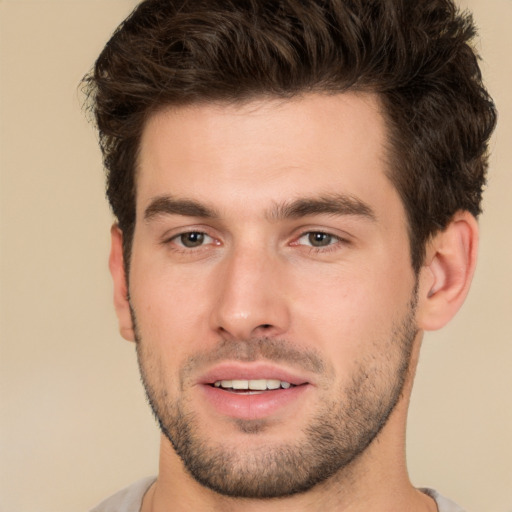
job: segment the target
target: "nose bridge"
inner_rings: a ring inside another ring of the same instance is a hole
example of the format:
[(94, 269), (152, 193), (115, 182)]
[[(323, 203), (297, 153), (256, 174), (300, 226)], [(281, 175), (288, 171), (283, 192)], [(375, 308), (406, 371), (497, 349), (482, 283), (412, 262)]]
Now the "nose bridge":
[(247, 339), (256, 335), (274, 336), (287, 330), (289, 322), (289, 314), (282, 282), (283, 274), (282, 264), (277, 254), (262, 244), (252, 243), (244, 244), (240, 243), (233, 246), (224, 260), (217, 278), (218, 286), (218, 299), (214, 307), (213, 317), (214, 327), (226, 334), (238, 339)]

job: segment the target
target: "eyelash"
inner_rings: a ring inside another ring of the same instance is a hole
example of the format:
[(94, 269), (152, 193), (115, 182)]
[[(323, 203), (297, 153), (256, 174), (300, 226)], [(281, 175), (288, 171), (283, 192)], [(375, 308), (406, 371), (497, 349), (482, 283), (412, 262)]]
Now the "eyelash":
[[(188, 247), (182, 243), (176, 242), (186, 235), (199, 235), (211, 240), (216, 241), (213, 237), (207, 234), (206, 232), (198, 230), (194, 230), (190, 231), (186, 231), (175, 235), (163, 241), (164, 245), (171, 245), (174, 250), (182, 252), (190, 252), (199, 250), (205, 247), (205, 246), (210, 244), (202, 244), (198, 246), (194, 247)], [(214, 245), (219, 245), (219, 243), (214, 243)]]
[[(292, 246), (300, 246), (309, 252), (317, 254), (322, 253), (328, 253), (339, 249), (339, 244), (348, 244), (350, 241), (326, 231), (320, 230), (309, 230), (301, 233), (294, 241), (289, 244)], [(171, 237), (164, 240), (163, 244), (171, 247), (173, 251), (184, 253), (191, 253), (203, 250), (209, 245), (219, 245), (221, 243), (204, 231), (195, 230), (186, 231), (176, 234)], [(202, 243), (195, 247), (187, 247), (182, 243), (176, 242), (186, 235), (199, 235), (213, 242), (206, 244)], [(299, 243), (300, 240), (311, 235), (324, 235), (331, 238), (331, 243), (324, 246), (316, 246), (303, 243)]]
[[(299, 245), (305, 248), (308, 252), (317, 254), (321, 253), (325, 254), (339, 249), (339, 245), (344, 243), (348, 243), (348, 241), (338, 236), (326, 231), (320, 230), (309, 230), (302, 233), (296, 240), (292, 245)], [(305, 237), (308, 237), (312, 235), (323, 235), (331, 238), (330, 243), (324, 246), (317, 246), (304, 244), (300, 244), (299, 241)]]

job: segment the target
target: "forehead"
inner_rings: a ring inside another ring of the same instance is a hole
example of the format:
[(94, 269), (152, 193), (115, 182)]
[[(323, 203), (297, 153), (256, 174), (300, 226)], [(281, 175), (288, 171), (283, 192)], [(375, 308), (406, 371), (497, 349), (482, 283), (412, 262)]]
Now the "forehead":
[(143, 132), (139, 156), (137, 178), (137, 210), (143, 209), (152, 198), (165, 194), (189, 197), (210, 203), (237, 203), (245, 212), (250, 201), (260, 202), (266, 199), (277, 203), (311, 194), (345, 193), (351, 195), (365, 195), (369, 201), (378, 200), (378, 192), (392, 187), (386, 176), (386, 128), (378, 97), (367, 93), (343, 93), (330, 95), (310, 94), (290, 99), (261, 99), (239, 104), (209, 103), (163, 109), (150, 117)]

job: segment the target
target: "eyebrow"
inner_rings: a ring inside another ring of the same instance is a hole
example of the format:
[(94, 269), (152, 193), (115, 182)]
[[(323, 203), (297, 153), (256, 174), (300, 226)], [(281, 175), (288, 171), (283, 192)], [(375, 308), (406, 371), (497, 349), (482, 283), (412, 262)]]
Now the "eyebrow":
[[(331, 194), (320, 197), (302, 198), (275, 205), (267, 212), (266, 218), (271, 221), (278, 221), (284, 219), (292, 219), (321, 214), (325, 214), (337, 216), (359, 216), (375, 221), (376, 215), (370, 206), (354, 196), (343, 194)], [(144, 219), (148, 221), (160, 215), (177, 215), (210, 219), (216, 219), (220, 217), (214, 209), (194, 200), (188, 199), (179, 199), (166, 195), (155, 197), (144, 211)]]
[(270, 220), (275, 220), (305, 217), (310, 215), (325, 214), (336, 216), (359, 216), (376, 222), (376, 216), (372, 208), (367, 204), (356, 197), (344, 194), (330, 194), (320, 197), (302, 198), (276, 206), (270, 211), (268, 216)]
[(187, 199), (177, 199), (167, 195), (165, 196), (159, 196), (153, 199), (145, 210), (144, 215), (144, 219), (147, 221), (155, 217), (162, 215), (177, 215), (204, 218), (218, 218), (218, 214), (212, 209), (196, 201)]

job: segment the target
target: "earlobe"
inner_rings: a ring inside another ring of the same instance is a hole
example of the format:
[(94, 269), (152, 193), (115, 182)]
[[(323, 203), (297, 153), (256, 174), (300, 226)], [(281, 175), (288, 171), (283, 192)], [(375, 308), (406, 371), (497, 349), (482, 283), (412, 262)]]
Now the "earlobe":
[(114, 224), (111, 229), (111, 250), (109, 260), (109, 268), (112, 276), (114, 288), (114, 304), (119, 324), (119, 329), (122, 336), (129, 341), (135, 341), (135, 337), (132, 319), (128, 297), (127, 281), (125, 273), (123, 253), (123, 235), (117, 224)]
[(440, 328), (450, 321), (462, 305), (468, 293), (476, 265), (478, 242), (478, 225), (473, 215), (466, 211), (457, 213), (445, 230), (436, 234), (427, 246), (425, 263), (421, 270), (419, 285), (419, 298), (417, 314), (418, 327), (423, 330), (435, 330)]

